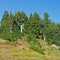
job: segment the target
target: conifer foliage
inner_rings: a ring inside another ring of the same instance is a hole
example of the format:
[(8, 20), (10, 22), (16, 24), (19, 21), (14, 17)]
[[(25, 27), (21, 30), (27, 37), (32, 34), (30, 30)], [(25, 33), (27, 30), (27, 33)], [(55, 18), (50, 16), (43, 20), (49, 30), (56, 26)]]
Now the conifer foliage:
[[(28, 35), (33, 36), (35, 39), (38, 34), (39, 36), (39, 33), (37, 32), (41, 31), (43, 36), (44, 33), (46, 39), (50, 45), (50, 42), (52, 44), (53, 43), (59, 45), (60, 45), (60, 23), (57, 23), (57, 24), (53, 22), (51, 22), (53, 21), (49, 19), (49, 15), (46, 11), (44, 14), (44, 18), (41, 18), (37, 12), (34, 12), (34, 14), (31, 13), (28, 19), (27, 15), (22, 11), (18, 11), (13, 14), (12, 13), (11, 11), (10, 13), (7, 11), (5, 11), (3, 15), (1, 20), (0, 33), (0, 38), (3, 38), (8, 40), (12, 42), (13, 41), (14, 42), (15, 40), (16, 42), (18, 38), (22, 38), (23, 36), (27, 34)], [(21, 31), (22, 29), (22, 33)], [(41, 36), (40, 37), (41, 39)]]

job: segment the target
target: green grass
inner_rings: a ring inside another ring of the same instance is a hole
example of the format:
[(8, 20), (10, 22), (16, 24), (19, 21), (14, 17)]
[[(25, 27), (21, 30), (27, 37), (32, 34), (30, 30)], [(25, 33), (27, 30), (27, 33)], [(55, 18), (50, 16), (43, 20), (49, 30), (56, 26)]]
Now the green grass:
[(60, 50), (56, 49), (52, 49), (51, 51), (50, 49), (50, 54), (51, 56), (60, 57)]
[[(53, 50), (53, 51), (51, 51), (51, 55), (43, 55), (38, 53), (39, 53), (31, 50), (19, 50), (14, 47), (14, 48), (10, 48), (7, 51), (3, 51), (7, 49), (2, 47), (0, 50), (2, 52), (0, 53), (0, 58), (2, 58), (2, 60), (6, 59), (5, 60), (8, 59), (8, 58), (11, 59), (12, 58), (13, 60), (17, 60), (18, 59), (18, 60), (33, 60), (33, 59), (36, 59), (36, 60), (55, 60), (56, 59), (56, 60), (60, 60), (60, 57), (59, 57), (60, 55), (59, 55), (60, 53), (59, 53), (60, 51), (59, 50)], [(5, 52), (5, 53), (2, 53)], [(4, 54), (6, 54), (4, 55)], [(53, 51), (54, 51), (54, 52)], [(53, 53), (52, 52), (53, 52)], [(53, 54), (53, 55), (52, 54)], [(57, 55), (57, 56), (56, 56)]]
[[(7, 47), (0, 46), (0, 60), (60, 60), (60, 50), (55, 49), (48, 46), (48, 45), (46, 41), (40, 40), (38, 40), (39, 42), (45, 44), (43, 45), (47, 45), (49, 48), (48, 47), (47, 51), (45, 55), (43, 55), (35, 51), (28, 49), (17, 49), (17, 47), (15, 47), (11, 46)], [(5, 45), (5, 42), (4, 43)], [(47, 54), (47, 52), (48, 52), (48, 53)]]

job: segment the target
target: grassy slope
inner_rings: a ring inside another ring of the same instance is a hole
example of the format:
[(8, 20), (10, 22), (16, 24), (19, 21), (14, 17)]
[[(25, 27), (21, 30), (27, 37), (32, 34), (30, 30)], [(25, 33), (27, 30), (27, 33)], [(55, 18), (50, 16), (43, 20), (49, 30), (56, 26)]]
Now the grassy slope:
[[(16, 47), (9, 43), (8, 41), (0, 39), (0, 60), (60, 60), (60, 51), (56, 49), (53, 48), (52, 50), (51, 46), (48, 46), (48, 49), (47, 47), (45, 52), (47, 54), (43, 55), (42, 55), (37, 52), (33, 51), (29, 49), (28, 50), (28, 45), (27, 47), (28, 43), (24, 41), (21, 42), (20, 40), (21, 44), (22, 42), (22, 44)], [(47, 46), (47, 42), (40, 40), (39, 41), (43, 44), (43, 48), (45, 48), (45, 46)], [(24, 44), (26, 45), (23, 45)]]

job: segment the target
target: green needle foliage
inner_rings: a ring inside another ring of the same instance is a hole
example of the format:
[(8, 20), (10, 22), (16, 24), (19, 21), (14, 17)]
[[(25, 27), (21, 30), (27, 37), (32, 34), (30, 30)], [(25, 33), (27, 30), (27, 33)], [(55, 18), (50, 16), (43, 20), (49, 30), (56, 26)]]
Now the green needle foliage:
[[(7, 11), (5, 11), (2, 17), (0, 24), (0, 38), (3, 38), (8, 40), (12, 42), (13, 41), (18, 41), (16, 40), (20, 38), (21, 39), (24, 35), (28, 34), (26, 35), (29, 35), (27, 39), (29, 43), (30, 42), (33, 41), (31, 42), (36, 43), (36, 36), (38, 32), (38, 30), (42, 31), (42, 33), (46, 36), (46, 40), (48, 41), (49, 44), (55, 43), (54, 44), (60, 45), (60, 23), (57, 23), (57, 24), (53, 22), (51, 22), (53, 21), (49, 19), (49, 15), (46, 11), (44, 14), (44, 19), (41, 18), (37, 12), (33, 12), (35, 13), (33, 15), (32, 12), (28, 18), (27, 15), (22, 11), (18, 11), (13, 14), (12, 13), (11, 11), (10, 13)], [(23, 31), (22, 33), (21, 31), (21, 25), (24, 24)]]

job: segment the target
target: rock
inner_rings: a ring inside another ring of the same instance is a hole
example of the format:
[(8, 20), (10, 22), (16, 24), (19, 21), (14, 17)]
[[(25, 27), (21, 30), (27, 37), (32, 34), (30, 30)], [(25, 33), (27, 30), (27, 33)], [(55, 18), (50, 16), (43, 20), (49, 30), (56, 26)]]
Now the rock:
[(54, 44), (52, 44), (52, 47), (58, 49), (59, 49), (59, 46), (58, 46)]

